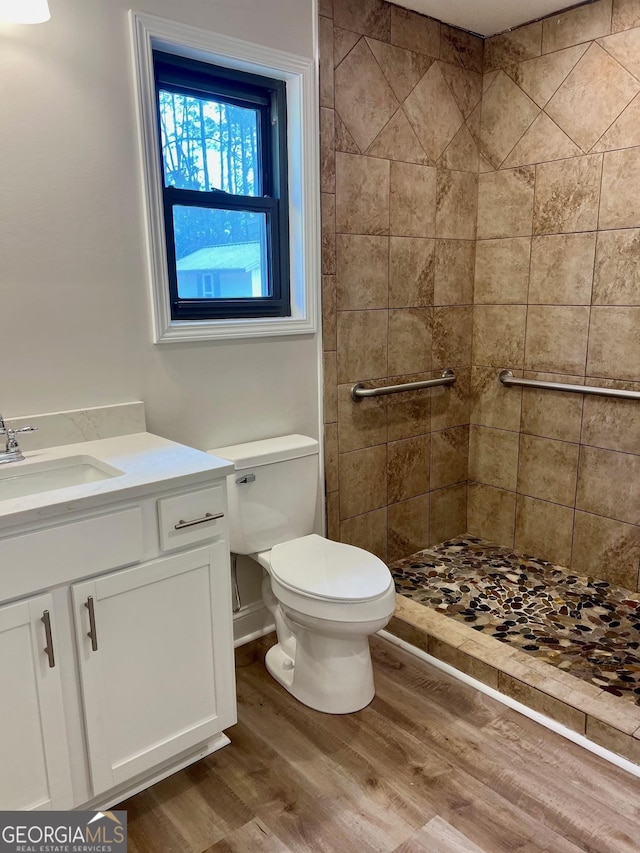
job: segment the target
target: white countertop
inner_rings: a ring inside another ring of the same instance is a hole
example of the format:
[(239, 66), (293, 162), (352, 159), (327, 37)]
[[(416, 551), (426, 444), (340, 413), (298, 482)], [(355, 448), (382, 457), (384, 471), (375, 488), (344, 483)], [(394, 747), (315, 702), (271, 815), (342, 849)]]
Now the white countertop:
[(226, 460), (145, 432), (25, 452), (25, 460), (2, 466), (4, 474), (8, 469), (17, 472), (27, 470), (30, 465), (73, 456), (92, 457), (102, 463), (122, 471), (122, 475), (96, 481), (0, 501), (0, 532), (19, 525), (62, 516), (74, 512), (102, 506), (121, 500), (136, 499), (152, 492), (183, 487), (197, 486), (233, 472), (233, 465)]

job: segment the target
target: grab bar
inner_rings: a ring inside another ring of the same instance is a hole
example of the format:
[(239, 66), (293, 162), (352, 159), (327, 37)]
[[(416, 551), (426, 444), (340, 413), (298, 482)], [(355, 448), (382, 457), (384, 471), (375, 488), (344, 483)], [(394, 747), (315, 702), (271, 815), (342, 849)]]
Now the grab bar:
[(380, 396), (446, 385), (452, 385), (457, 380), (453, 370), (448, 369), (443, 371), (440, 378), (436, 379), (419, 381), (395, 385), (384, 386), (379, 388), (365, 388), (362, 383), (357, 383), (352, 386), (351, 391), (351, 396), (354, 402), (359, 402), (364, 398)]
[(515, 378), (511, 370), (504, 370), (500, 372), (498, 377), (501, 383), (507, 387), (514, 386), (518, 386), (591, 395), (608, 397), (631, 400), (640, 400), (640, 392), (633, 391), (622, 389), (616, 389), (593, 386), (584, 386), (572, 384)]

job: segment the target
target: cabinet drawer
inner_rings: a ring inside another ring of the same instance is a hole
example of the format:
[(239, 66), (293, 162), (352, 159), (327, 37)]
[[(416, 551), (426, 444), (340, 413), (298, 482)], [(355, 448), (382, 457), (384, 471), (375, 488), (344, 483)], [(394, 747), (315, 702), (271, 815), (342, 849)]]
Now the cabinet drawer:
[(224, 483), (220, 482), (210, 488), (158, 500), (158, 509), (160, 548), (165, 551), (194, 544), (223, 535), (226, 530), (226, 504)]

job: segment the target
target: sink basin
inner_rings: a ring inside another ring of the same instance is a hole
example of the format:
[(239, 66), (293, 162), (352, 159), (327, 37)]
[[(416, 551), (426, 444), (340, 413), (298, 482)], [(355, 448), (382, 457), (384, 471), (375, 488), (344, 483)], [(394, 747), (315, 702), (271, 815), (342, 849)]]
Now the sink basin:
[(79, 455), (41, 462), (13, 462), (0, 466), (0, 501), (18, 498), (64, 488), (81, 485), (120, 476), (123, 472), (89, 456)]

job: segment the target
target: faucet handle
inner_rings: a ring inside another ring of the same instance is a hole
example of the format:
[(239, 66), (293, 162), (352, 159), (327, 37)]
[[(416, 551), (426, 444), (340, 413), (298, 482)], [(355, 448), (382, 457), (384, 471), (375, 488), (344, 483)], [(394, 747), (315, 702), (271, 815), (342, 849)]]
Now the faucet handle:
[(15, 429), (10, 428), (5, 426), (2, 427), (4, 428), (0, 428), (0, 435), (14, 435), (22, 433), (32, 432), (38, 430), (38, 428), (33, 426), (26, 426), (21, 428)]

